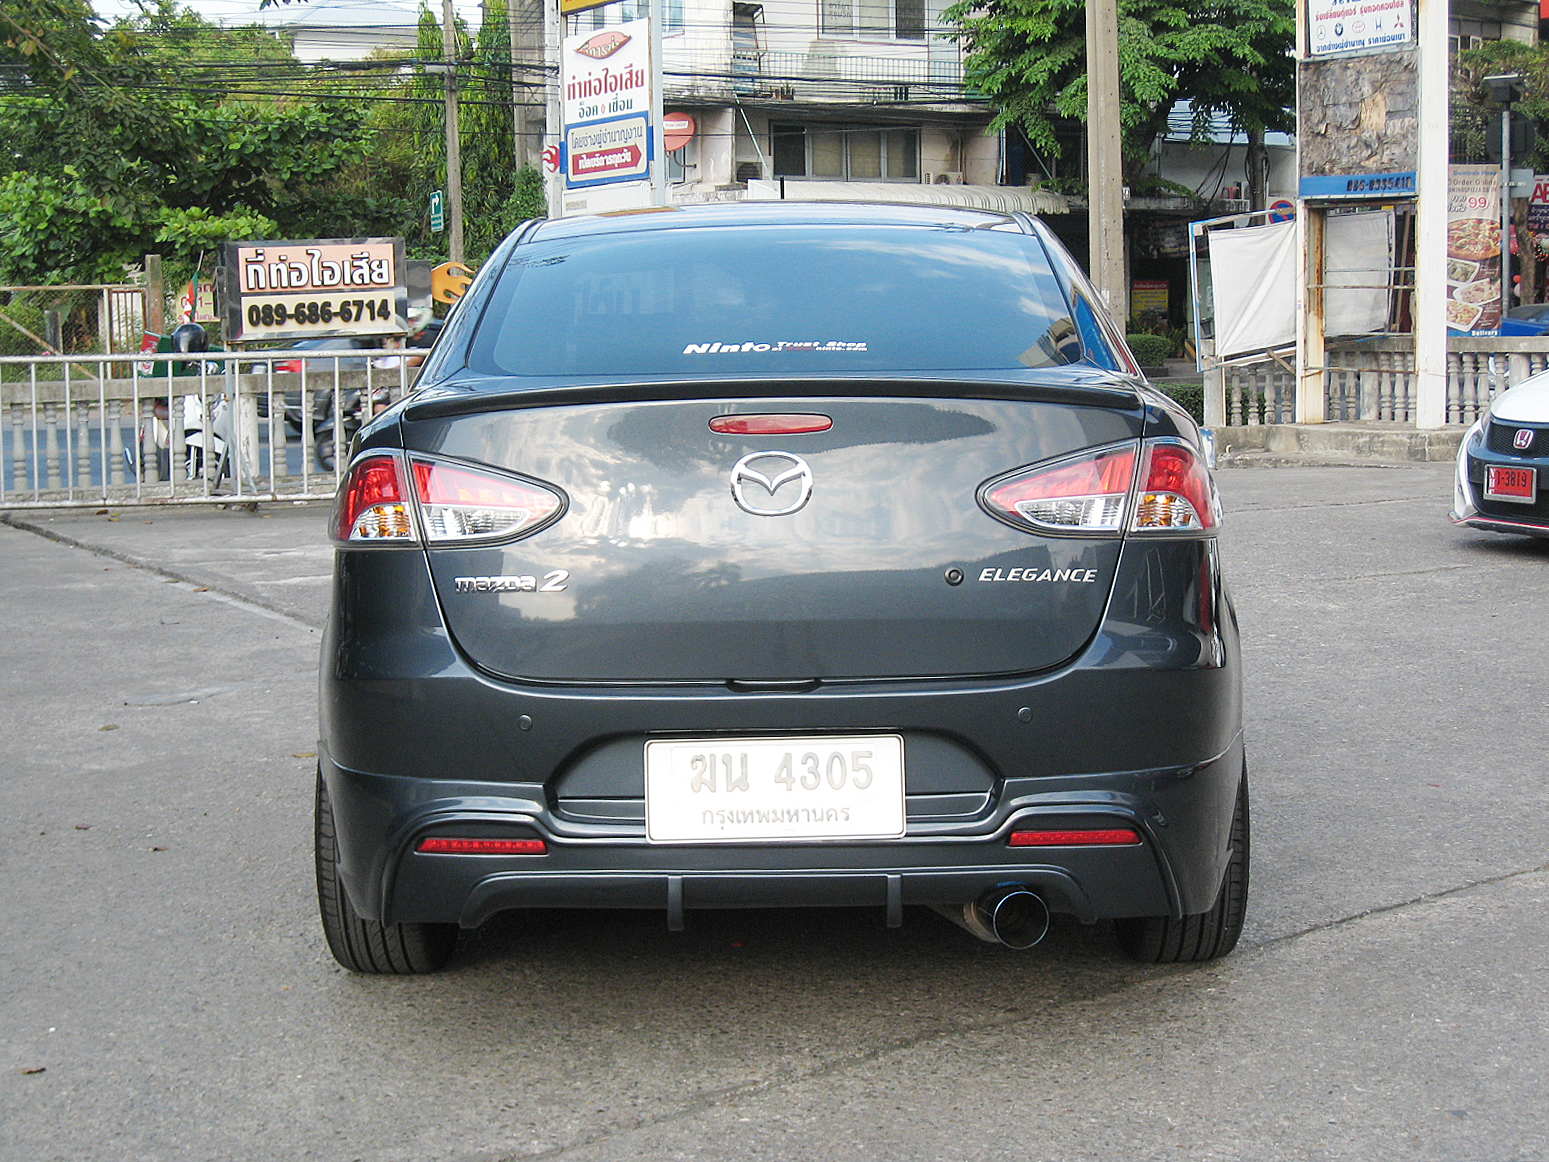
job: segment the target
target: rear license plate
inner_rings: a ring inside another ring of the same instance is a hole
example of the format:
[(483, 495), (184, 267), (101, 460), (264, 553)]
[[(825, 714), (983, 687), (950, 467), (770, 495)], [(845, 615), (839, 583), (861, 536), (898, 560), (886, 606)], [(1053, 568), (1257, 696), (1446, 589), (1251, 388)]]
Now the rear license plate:
[(903, 741), (899, 735), (745, 739), (653, 740), (645, 745), (647, 837), (653, 843), (728, 843), (901, 838), (905, 830)]
[(1485, 496), (1488, 499), (1531, 504), (1536, 502), (1536, 468), (1498, 465), (1486, 465)]

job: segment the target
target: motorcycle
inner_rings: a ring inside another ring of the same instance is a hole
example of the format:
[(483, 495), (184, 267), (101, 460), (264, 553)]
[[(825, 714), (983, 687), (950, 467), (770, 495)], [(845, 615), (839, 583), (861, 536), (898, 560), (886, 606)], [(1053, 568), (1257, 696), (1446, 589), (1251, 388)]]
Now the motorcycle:
[[(215, 483), (232, 474), (230, 449), (234, 440), (232, 409), (226, 394), (220, 393), (211, 403), (207, 414), (204, 400), (198, 395), (177, 396), (183, 451), (180, 467), (184, 479), (190, 481), (203, 477)], [(155, 454), (158, 481), (171, 479), (172, 433), (170, 421), (172, 409), (167, 398), (154, 400), (151, 419), (139, 428), (135, 445), (145, 456)], [(129, 471), (137, 479), (143, 479), (133, 449), (125, 448), (124, 455)]]

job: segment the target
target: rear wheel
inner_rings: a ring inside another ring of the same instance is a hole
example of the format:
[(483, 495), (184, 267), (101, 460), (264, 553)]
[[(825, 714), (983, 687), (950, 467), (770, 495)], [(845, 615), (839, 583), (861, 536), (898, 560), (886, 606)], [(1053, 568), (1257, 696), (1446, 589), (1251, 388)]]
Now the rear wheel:
[(1156, 963), (1178, 963), (1204, 961), (1228, 955), (1238, 942), (1244, 922), (1249, 879), (1249, 797), (1246, 767), (1238, 792), (1231, 829), (1229, 862), (1214, 906), (1207, 912), (1175, 920), (1168, 916), (1122, 919), (1114, 923), (1120, 947), (1134, 959)]
[(315, 860), (318, 896), (322, 924), (330, 950), (337, 961), (346, 968), (359, 973), (412, 974), (433, 972), (442, 967), (450, 956), (457, 940), (457, 924), (406, 923), (388, 924), (361, 918), (353, 909), (337, 873), (338, 847), (331, 804), (319, 771), (316, 790), (315, 829)]

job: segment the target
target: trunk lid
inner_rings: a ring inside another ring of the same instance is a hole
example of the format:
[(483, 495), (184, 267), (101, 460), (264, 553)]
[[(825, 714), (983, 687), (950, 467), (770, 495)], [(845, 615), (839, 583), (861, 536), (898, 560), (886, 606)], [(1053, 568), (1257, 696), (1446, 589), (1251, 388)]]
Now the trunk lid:
[[(489, 411), (411, 409), (402, 426), (409, 451), (519, 473), (562, 490), (569, 507), (555, 523), (515, 543), (429, 548), (427, 557), (447, 626), (469, 660), (492, 675), (535, 681), (617, 683), (789, 683), (1025, 673), (1059, 665), (1083, 648), (1103, 616), (1121, 545), (1117, 539), (1034, 535), (991, 518), (975, 500), (980, 484), (1012, 469), (1141, 435), (1139, 403), (1120, 408), (1052, 399), (920, 398), (892, 397), (693, 398), (507, 406)], [(814, 413), (833, 419), (828, 430), (776, 435), (718, 434), (709, 425), (716, 416)]]

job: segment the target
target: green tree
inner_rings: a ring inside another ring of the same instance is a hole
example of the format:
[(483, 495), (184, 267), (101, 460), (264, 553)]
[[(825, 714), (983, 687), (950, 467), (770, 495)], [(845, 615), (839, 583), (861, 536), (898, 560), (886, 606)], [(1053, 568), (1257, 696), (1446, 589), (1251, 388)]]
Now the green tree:
[(1488, 76), (1516, 74), (1522, 78), (1521, 98), (1514, 103), (1514, 114), (1535, 124), (1537, 131), (1534, 147), (1527, 157), (1514, 158), (1515, 164), (1534, 167), (1538, 173), (1549, 171), (1549, 45), (1500, 40), (1486, 42), (1458, 54), (1452, 76), (1450, 111), (1451, 161), (1461, 164), (1478, 164), (1499, 159), (1501, 106), (1492, 101), (1482, 79)]
[[(1213, 117), (1226, 113), (1235, 129), (1251, 134), (1293, 128), (1295, 11), (1290, 0), (1209, 0), (1198, 7), (1168, 0), (1119, 0), (1119, 37), (1124, 165), (1128, 185), (1146, 189), (1143, 171), (1175, 105), (1186, 98), (1191, 105), (1195, 138), (1202, 138)], [(1034, 147), (1052, 157), (1061, 153), (1055, 121), (1087, 119), (1085, 4), (1080, 0), (962, 0), (946, 10), (944, 19), (959, 26), (958, 39), (966, 48), (966, 79), (999, 107), (992, 129), (1020, 126)]]
[(136, 17), (105, 30), (85, 0), (8, 0), (0, 12), (0, 63), (24, 78), (0, 104), (0, 134), (12, 146), (0, 159), (0, 282), (93, 281), (121, 277), (123, 267), (153, 249), (168, 255), (174, 270), (192, 265), (217, 239), (255, 232), (306, 235), (316, 219), (317, 195), (366, 151), (370, 139), (359, 108), (322, 94), (305, 101), (243, 95), (220, 77), (224, 70), (188, 64), (225, 51), (277, 67), (296, 64), (287, 46), (262, 45), (256, 32), (226, 33), (163, 0)]

